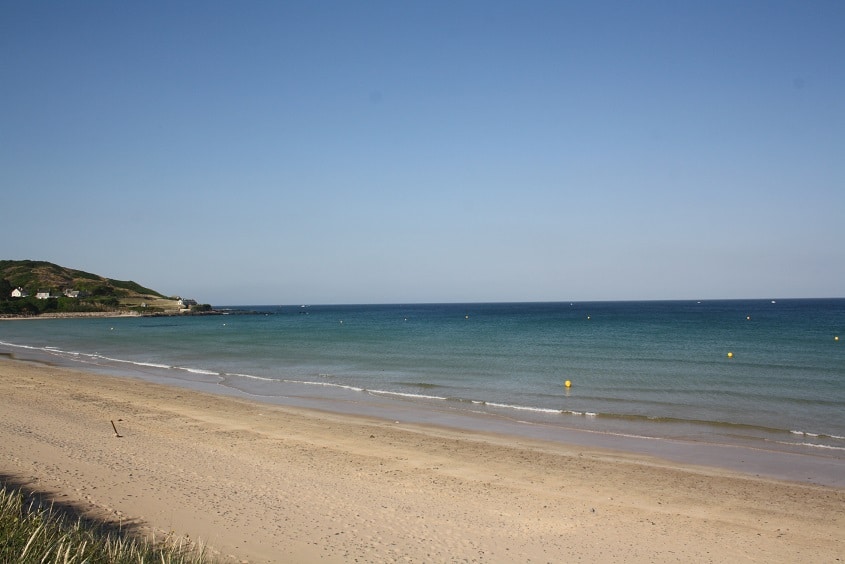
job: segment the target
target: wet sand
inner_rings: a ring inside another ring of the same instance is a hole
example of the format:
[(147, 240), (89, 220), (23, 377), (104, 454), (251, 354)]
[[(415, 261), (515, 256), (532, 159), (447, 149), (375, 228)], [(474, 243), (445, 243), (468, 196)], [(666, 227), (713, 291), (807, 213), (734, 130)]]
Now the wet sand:
[(140, 381), (0, 358), (0, 475), (72, 505), (86, 515), (123, 521), (146, 533), (186, 535), (203, 541), (222, 560), (255, 562), (446, 561), (507, 562), (653, 562), (686, 561), (833, 562), (845, 560), (845, 489), (787, 482), (580, 445), (570, 445), (264, 404)]

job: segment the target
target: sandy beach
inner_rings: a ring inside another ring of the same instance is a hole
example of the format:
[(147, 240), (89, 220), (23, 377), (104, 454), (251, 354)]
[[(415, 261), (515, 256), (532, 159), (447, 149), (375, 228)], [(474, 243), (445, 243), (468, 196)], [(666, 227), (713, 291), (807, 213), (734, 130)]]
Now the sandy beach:
[(845, 560), (845, 490), (770, 480), (724, 471), (675, 464), (643, 456), (287, 408), (148, 383), (1, 358), (0, 367), (0, 477), (34, 489), (89, 516), (115, 520), (148, 533), (183, 535), (202, 540), (219, 560), (241, 562), (677, 562), (833, 562)]

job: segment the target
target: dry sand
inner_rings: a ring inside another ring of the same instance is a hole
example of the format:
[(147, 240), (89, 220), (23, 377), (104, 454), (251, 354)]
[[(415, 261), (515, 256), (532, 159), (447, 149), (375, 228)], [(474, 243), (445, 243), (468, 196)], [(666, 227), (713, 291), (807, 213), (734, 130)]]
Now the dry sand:
[[(114, 518), (153, 531), (200, 538), (223, 560), (258, 562), (688, 562), (833, 562), (845, 560), (845, 490), (790, 483), (674, 464), (640, 456), (279, 407), (142, 382), (2, 359), (0, 372), (0, 476), (47, 493), (60, 502), (77, 505), (86, 515)], [(110, 421), (114, 420), (121, 437), (115, 437)]]

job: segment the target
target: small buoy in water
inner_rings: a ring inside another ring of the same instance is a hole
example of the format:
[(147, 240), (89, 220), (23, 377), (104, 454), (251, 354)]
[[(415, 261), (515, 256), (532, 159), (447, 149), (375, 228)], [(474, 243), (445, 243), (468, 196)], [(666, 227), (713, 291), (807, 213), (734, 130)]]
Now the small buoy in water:
[(570, 380), (566, 380), (564, 384), (566, 388), (570, 388), (571, 386), (571, 382)]
[(728, 352), (727, 355), (728, 358), (733, 358), (733, 354), (732, 352)]
[(469, 315), (465, 315), (465, 319), (469, 319)]
[(746, 319), (749, 320), (752, 318), (749, 316), (747, 316)]
[(838, 335), (834, 337), (835, 342), (836, 341), (839, 341), (839, 337)]

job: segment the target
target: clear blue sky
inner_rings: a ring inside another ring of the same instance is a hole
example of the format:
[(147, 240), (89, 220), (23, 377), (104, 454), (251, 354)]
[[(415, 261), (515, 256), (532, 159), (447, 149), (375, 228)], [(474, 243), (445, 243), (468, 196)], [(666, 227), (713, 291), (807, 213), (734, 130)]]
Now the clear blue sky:
[(31, 2), (0, 0), (0, 258), (45, 260), (217, 304), (250, 304), (817, 297), (845, 296), (845, 1), (830, 1), (497, 2), (493, 1)]

